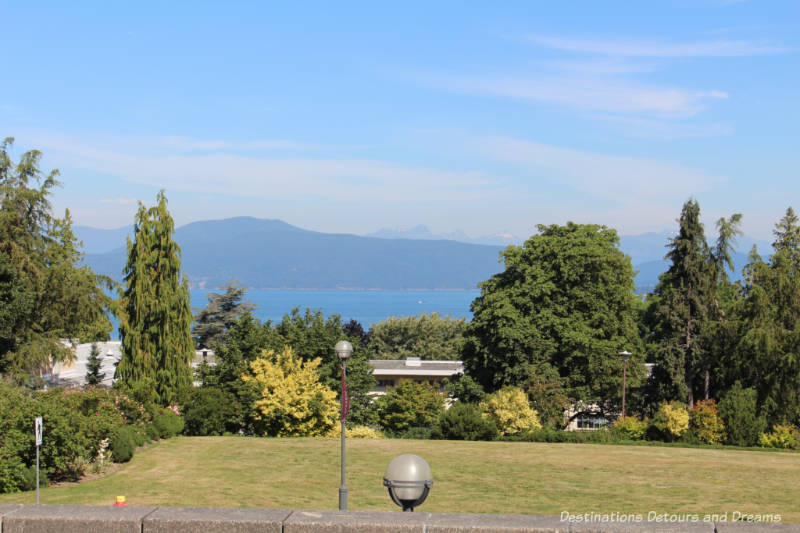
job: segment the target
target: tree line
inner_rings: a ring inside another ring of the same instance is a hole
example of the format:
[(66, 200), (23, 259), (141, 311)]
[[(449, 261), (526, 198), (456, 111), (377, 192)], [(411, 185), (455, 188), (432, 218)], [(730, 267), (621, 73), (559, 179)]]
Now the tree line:
[[(756, 434), (773, 427), (800, 425), (800, 273), (800, 226), (791, 206), (775, 226), (773, 251), (764, 257), (752, 250), (741, 282), (730, 281), (731, 254), (743, 217), (737, 213), (716, 222), (716, 242), (708, 244), (697, 201), (688, 199), (679, 215), (677, 232), (664, 249), (670, 266), (651, 295), (636, 295), (631, 260), (620, 249), (616, 230), (596, 224), (542, 225), (522, 246), (509, 246), (501, 255), (503, 271), (481, 283), (470, 322), (434, 314), (391, 318), (365, 331), (361, 324), (312, 310), (291, 309), (280, 321), (262, 323), (254, 317), (243, 288), (231, 282), (193, 317), (165, 193), (159, 193), (154, 207), (139, 206), (118, 299), (107, 295), (113, 283), (82, 265), (80, 247), (72, 232), (69, 211), (61, 219), (52, 215), (48, 198), (57, 183), (57, 171), (44, 176), (38, 167), (40, 154), (32, 150), (13, 165), (8, 152), (12, 139), (5, 140), (0, 153), (0, 373), (18, 383), (35, 387), (29, 376), (42, 373), (52, 362), (68, 360), (71, 353), (63, 338), (87, 342), (107, 339), (111, 329), (108, 313), (118, 316), (123, 355), (116, 372), (118, 389), (142, 404), (191, 408), (203, 404), (206, 421), (215, 408), (224, 430), (273, 435), (292, 414), (288, 410), (263, 408), (286, 392), (281, 386), (292, 381), (290, 368), (315, 376), (321, 387), (299, 411), (331, 414), (328, 404), (340, 394), (340, 367), (331, 347), (339, 340), (349, 339), (356, 350), (348, 365), (353, 424), (379, 427), (393, 397), (376, 404), (368, 394), (374, 384), (368, 359), (419, 356), (425, 359), (463, 359), (466, 375), (447, 384), (450, 396), (467, 403), (487, 405), (485, 395), (513, 389), (522, 391), (541, 424), (555, 429), (565, 427), (567, 417), (590, 413), (614, 419), (621, 409), (623, 369), (626, 365), (628, 411), (641, 419), (672, 416), (676, 402), (688, 411), (714, 402), (737, 405)], [(216, 365), (201, 364), (195, 376), (190, 364), (200, 346), (215, 350)], [(619, 353), (632, 353), (625, 363)]]

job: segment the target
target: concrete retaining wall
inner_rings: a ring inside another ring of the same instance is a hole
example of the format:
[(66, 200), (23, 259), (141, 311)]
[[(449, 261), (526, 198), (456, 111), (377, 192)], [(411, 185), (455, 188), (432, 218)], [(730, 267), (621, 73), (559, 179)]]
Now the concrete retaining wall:
[(47, 533), (54, 532), (77, 533), (176, 533), (180, 532), (237, 533), (448, 533), (531, 533), (536, 532), (559, 533), (659, 533), (680, 532), (703, 533), (733, 533), (800, 532), (800, 524), (785, 524), (686, 522), (667, 523), (659, 522), (626, 523), (570, 522), (555, 516), (521, 515), (378, 512), (353, 511), (349, 512), (329, 511), (266, 509), (83, 506), (54, 505), (0, 505), (0, 533)]

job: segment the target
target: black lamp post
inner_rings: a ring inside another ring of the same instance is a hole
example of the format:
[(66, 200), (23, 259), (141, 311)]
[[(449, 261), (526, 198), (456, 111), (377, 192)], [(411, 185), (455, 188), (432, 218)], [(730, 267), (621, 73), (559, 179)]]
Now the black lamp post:
[(623, 356), (624, 365), (623, 368), (623, 380), (622, 403), (622, 417), (624, 418), (626, 415), (626, 384), (627, 362), (628, 356), (633, 354), (625, 350), (618, 354)]
[(341, 484), (339, 490), (339, 511), (347, 511), (347, 492), (345, 475), (346, 455), (345, 441), (346, 437), (346, 430), (345, 426), (346, 418), (349, 407), (349, 400), (346, 387), (346, 362), (353, 353), (353, 348), (350, 342), (343, 340), (335, 344), (334, 351), (341, 362), (342, 378), (341, 405)]

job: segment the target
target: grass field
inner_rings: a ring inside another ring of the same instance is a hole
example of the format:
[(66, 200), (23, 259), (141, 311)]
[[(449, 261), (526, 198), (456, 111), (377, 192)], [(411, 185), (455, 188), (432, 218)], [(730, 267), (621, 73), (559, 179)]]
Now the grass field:
[[(387, 463), (400, 453), (418, 453), (432, 466), (435, 482), (430, 496), (420, 510), (435, 512), (462, 512), (548, 514), (597, 512), (643, 513), (662, 512), (781, 514), (784, 522), (800, 522), (800, 454), (753, 451), (569, 444), (387, 440), (349, 440), (348, 445), (349, 509), (354, 510), (395, 510), (381, 482)], [(183, 437), (161, 442), (137, 452), (133, 461), (101, 479), (41, 490), (41, 503), (111, 505), (116, 495), (125, 495), (130, 505), (201, 506), (335, 509), (338, 503), (339, 449), (337, 440), (222, 437)], [(0, 495), (0, 503), (34, 503), (34, 493)]]

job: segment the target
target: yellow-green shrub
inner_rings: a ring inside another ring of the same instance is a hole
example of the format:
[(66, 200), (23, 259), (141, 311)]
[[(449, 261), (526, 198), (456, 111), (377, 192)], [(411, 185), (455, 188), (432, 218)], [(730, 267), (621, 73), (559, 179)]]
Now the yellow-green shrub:
[(280, 354), (272, 350), (262, 352), (261, 356), (250, 363), (250, 373), (242, 376), (243, 381), (254, 389), (257, 397), (252, 406), (255, 411), (256, 431), (260, 434), (275, 436), (320, 436), (326, 434), (335, 426), (338, 410), (335, 392), (320, 382), (317, 370), (321, 362), (320, 358), (303, 362), (288, 345)]
[(697, 438), (701, 441), (708, 444), (718, 444), (723, 442), (726, 436), (724, 424), (722, 420), (719, 416), (715, 400), (709, 399), (710, 400), (698, 401), (690, 412), (690, 426)]
[(800, 431), (795, 427), (791, 425), (775, 425), (771, 433), (761, 433), (759, 440), (759, 445), (763, 447), (785, 449), (796, 449), (800, 448)]
[(632, 440), (640, 440), (644, 438), (649, 422), (641, 420), (634, 416), (627, 416), (625, 417), (620, 417), (612, 424), (612, 431), (620, 437)]
[[(365, 439), (381, 439), (385, 438), (383, 433), (367, 426), (354, 426), (354, 427), (346, 429), (346, 438)], [(341, 438), (341, 425), (338, 424), (324, 436), (328, 438)]]
[(653, 418), (652, 424), (666, 437), (673, 440), (678, 438), (689, 429), (689, 414), (685, 405), (680, 402), (674, 401), (667, 403), (662, 403)]
[(542, 426), (539, 420), (537, 412), (531, 407), (526, 394), (522, 389), (511, 387), (505, 387), (487, 396), (482, 405), (487, 415), (495, 424), (500, 435), (515, 435), (526, 431), (540, 429)]

